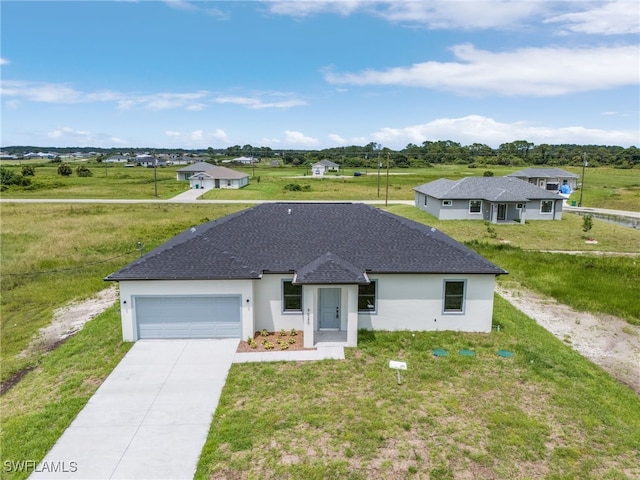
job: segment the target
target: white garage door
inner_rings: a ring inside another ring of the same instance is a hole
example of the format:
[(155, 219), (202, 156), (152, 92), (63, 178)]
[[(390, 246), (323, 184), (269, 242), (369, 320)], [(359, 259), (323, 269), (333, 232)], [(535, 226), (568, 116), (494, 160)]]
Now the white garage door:
[(166, 338), (241, 338), (241, 296), (232, 296), (144, 296), (135, 298), (135, 309), (138, 335), (139, 339)]

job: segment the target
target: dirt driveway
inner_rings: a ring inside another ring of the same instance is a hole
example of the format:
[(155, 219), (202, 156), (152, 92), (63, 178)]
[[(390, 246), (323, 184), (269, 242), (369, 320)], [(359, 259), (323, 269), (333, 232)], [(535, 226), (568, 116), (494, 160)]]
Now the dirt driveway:
[(611, 375), (640, 394), (640, 326), (634, 326), (617, 317), (603, 314), (597, 315), (577, 311), (552, 299), (520, 287), (514, 288), (497, 285), (497, 293), (565, 343), (590, 360), (601, 367)]

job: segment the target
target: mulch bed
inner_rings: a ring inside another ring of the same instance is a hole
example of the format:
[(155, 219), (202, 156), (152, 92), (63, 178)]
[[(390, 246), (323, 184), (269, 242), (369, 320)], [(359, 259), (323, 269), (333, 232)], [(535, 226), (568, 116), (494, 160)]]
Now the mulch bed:
[[(238, 353), (257, 352), (296, 351), (303, 350), (316, 350), (316, 348), (304, 348), (304, 339), (303, 332), (299, 331), (298, 330), (296, 336), (291, 336), (289, 331), (287, 330), (283, 336), (280, 332), (267, 332), (266, 336), (262, 335), (261, 332), (256, 332), (253, 337), (256, 344), (256, 348), (251, 348), (246, 340), (242, 340), (239, 344), (237, 351)], [(273, 345), (273, 349), (266, 349), (264, 343), (265, 341)], [(286, 348), (285, 348), (277, 341), (285, 342)], [(288, 343), (290, 338), (296, 341), (293, 343)]]

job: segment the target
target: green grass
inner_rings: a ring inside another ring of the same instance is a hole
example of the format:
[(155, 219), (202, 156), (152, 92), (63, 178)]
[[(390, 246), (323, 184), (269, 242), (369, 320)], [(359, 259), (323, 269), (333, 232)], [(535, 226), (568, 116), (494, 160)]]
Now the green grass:
[[(84, 329), (59, 347), (42, 358), (37, 368), (30, 372), (12, 389), (0, 399), (1, 405), (0, 414), (2, 457), (3, 462), (34, 460), (40, 461), (132, 345), (122, 342), (119, 309), (116, 305), (86, 324)], [(29, 472), (7, 472), (3, 466), (0, 475), (2, 479), (25, 479)]]
[(18, 353), (25, 349), (41, 327), (50, 323), (55, 309), (73, 300), (82, 300), (109, 286), (102, 278), (138, 257), (137, 242), (143, 243), (145, 253), (190, 226), (240, 210), (244, 205), (99, 205), (83, 204), (65, 205), (53, 204), (27, 205), (2, 203), (1, 251), (0, 320), (2, 350), (0, 354), (2, 382), (22, 368), (36, 365), (44, 352), (38, 350), (32, 356), (16, 357)]
[[(195, 478), (336, 478), (355, 479), (378, 478), (456, 478), (460, 477), (509, 479), (520, 478), (636, 478), (640, 473), (640, 398), (497, 296), (493, 321), (501, 324), (502, 330), (491, 334), (383, 332), (360, 332), (358, 348), (347, 350), (347, 360), (340, 362), (241, 364), (232, 366), (200, 460)], [(408, 367), (399, 386), (394, 371), (388, 368), (389, 359), (407, 361)], [(509, 349), (516, 354), (511, 360), (498, 358), (497, 349)], [(449, 357), (435, 358), (431, 352), (435, 347), (449, 350)], [(456, 354), (460, 348), (473, 348), (477, 356), (469, 358)]]
[[(385, 200), (412, 200), (414, 187), (443, 177), (456, 179), (491, 171), (496, 176), (506, 175), (522, 168), (489, 165), (471, 169), (464, 165), (440, 165), (422, 168), (394, 168), (390, 169), (388, 197), (386, 168), (379, 170), (368, 168), (345, 168), (340, 171), (340, 176), (329, 174), (321, 179), (311, 177), (309, 169), (304, 167), (268, 167), (263, 164), (255, 167), (233, 166), (236, 170), (245, 172), (251, 177), (249, 186), (239, 190), (213, 190), (206, 193), (203, 199), (264, 200)], [(122, 165), (107, 165), (94, 162), (76, 162), (71, 164), (74, 174), (68, 178), (57, 175), (57, 164), (28, 162), (36, 168), (36, 177), (31, 177), (33, 185), (27, 188), (9, 187), (2, 195), (8, 198), (85, 198), (154, 199), (157, 186), (158, 198), (167, 199), (188, 189), (187, 182), (177, 182), (175, 172), (184, 166), (158, 167), (156, 183), (153, 169), (142, 167), (127, 168)], [(609, 167), (599, 167), (586, 169), (583, 197), (583, 206), (625, 210), (640, 211), (640, 186), (637, 169), (616, 169)], [(75, 169), (78, 164), (87, 165), (93, 173), (92, 177), (80, 178), (75, 175)], [(283, 187), (289, 183), (297, 183), (302, 186), (308, 185), (311, 190), (307, 192), (288, 192)], [(20, 172), (20, 165), (4, 161), (2, 167)], [(581, 175), (581, 167), (561, 167), (566, 170)], [(578, 201), (580, 192), (576, 190), (570, 199)], [(352, 175), (357, 171), (365, 174), (357, 178)]]

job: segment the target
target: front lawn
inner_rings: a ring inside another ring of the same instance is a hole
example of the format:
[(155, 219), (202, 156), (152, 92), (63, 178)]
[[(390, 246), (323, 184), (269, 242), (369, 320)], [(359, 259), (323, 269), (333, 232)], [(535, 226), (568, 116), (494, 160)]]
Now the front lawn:
[[(494, 320), (502, 328), (490, 334), (360, 332), (358, 348), (348, 349), (346, 361), (243, 364), (232, 366), (197, 470), (196, 479), (259, 478), (314, 479), (422, 478), (441, 479), (469, 478), (496, 479), (537, 478), (630, 479), (640, 477), (640, 400), (636, 394), (564, 344), (497, 296)], [(395, 372), (387, 367), (390, 359), (408, 362), (408, 370), (402, 373), (402, 383), (398, 386)], [(513, 358), (501, 358), (495, 354), (501, 348), (515, 353)], [(434, 357), (432, 349), (447, 349), (447, 357)], [(477, 355), (470, 357), (459, 355), (459, 349), (471, 349)]]

